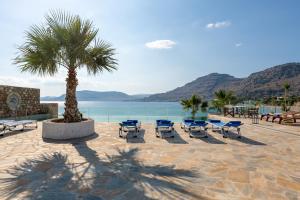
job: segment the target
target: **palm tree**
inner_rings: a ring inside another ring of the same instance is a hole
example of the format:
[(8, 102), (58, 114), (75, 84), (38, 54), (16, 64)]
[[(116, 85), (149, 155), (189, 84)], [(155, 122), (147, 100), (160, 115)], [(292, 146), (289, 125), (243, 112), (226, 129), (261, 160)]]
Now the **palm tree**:
[(221, 89), (217, 91), (216, 90), (215, 95), (216, 99), (212, 102), (215, 107), (219, 109), (219, 110), (224, 109), (225, 105), (230, 104), (231, 104), (236, 98), (233, 93), (232, 91), (228, 91)]
[(203, 112), (207, 112), (207, 110), (208, 106), (209, 106), (207, 101), (203, 101), (205, 102), (202, 102), (201, 107), (201, 111)]
[(189, 99), (185, 99), (181, 100), (181, 105), (182, 105), (184, 110), (188, 111), (191, 110), (192, 119), (195, 119), (195, 116), (196, 114), (199, 110), (200, 107), (202, 111), (205, 111), (208, 105), (208, 103), (206, 101), (202, 102), (202, 100), (199, 96), (195, 95), (191, 95), (193, 96)]
[(46, 25), (37, 25), (31, 26), (30, 30), (26, 32), (25, 43), (18, 48), (19, 52), (18, 56), (15, 59), (15, 64), (18, 64), (22, 72), (28, 71), (34, 74), (54, 76), (61, 67), (67, 69), (65, 107), (64, 122), (68, 123), (81, 121), (81, 115), (78, 109), (78, 105), (76, 95), (76, 88), (78, 84), (77, 75), (77, 70), (84, 67), (87, 69), (88, 74), (92, 74), (95, 75), (104, 71), (111, 71), (116, 69), (117, 65), (117, 60), (113, 57), (115, 54), (115, 49), (109, 44), (96, 38), (98, 31), (93, 25), (91, 21), (82, 19), (77, 15), (71, 15), (65, 12), (59, 11), (53, 11), (48, 15), (46, 15)]
[(285, 82), (283, 86), (284, 90), (284, 102), (285, 100), (284, 104), (285, 106), (284, 105), (284, 110), (287, 111), (287, 95), (290, 88), (290, 84), (286, 82)]

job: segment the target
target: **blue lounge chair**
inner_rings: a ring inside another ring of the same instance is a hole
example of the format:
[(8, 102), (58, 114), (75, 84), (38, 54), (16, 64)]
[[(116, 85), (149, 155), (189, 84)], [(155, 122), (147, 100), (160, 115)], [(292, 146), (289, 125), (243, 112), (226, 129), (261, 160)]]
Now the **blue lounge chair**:
[(183, 120), (183, 122), (181, 124), (181, 128), (184, 129), (185, 132), (188, 132), (190, 137), (195, 137), (194, 133), (199, 132), (201, 132), (202, 129), (205, 133), (204, 137), (208, 138), (207, 131), (207, 127), (208, 123), (202, 120), (197, 120), (185, 119), (187, 120)]
[(226, 123), (227, 122), (223, 122), (220, 120), (208, 119), (208, 121), (207, 122), (212, 125), (212, 129), (213, 131), (217, 130), (221, 130), (221, 134), (222, 133), (224, 138), (226, 138), (228, 137), (227, 134), (230, 128), (236, 128), (238, 134), (238, 138), (241, 138), (240, 126), (244, 124), (241, 123), (241, 121), (230, 121)]
[[(23, 131), (25, 128), (26, 127), (31, 124), (35, 124), (35, 128), (37, 128), (38, 127), (37, 122), (36, 120), (22, 120), (18, 121), (10, 120), (0, 120), (0, 126), (1, 124), (3, 128), (2, 129), (0, 132), (1, 137), (2, 136), (7, 132), (5, 131), (10, 131), (17, 130)], [(18, 129), (17, 128), (17, 127), (21, 127)]]
[(175, 137), (174, 132), (174, 126), (173, 128), (174, 123), (168, 120), (156, 120), (156, 128), (155, 126), (156, 137), (160, 137), (162, 138), (164, 137), (164, 133), (170, 133), (172, 134), (168, 137), (170, 137), (174, 138)]
[[(120, 137), (124, 138), (125, 137), (123, 133), (127, 133), (131, 132), (133, 133), (133, 137), (137, 137), (137, 135), (139, 132), (141, 127), (141, 123), (137, 120), (126, 120), (128, 121), (124, 121), (118, 124), (120, 125), (119, 132), (119, 137)], [(128, 135), (129, 134), (126, 134), (126, 139)]]

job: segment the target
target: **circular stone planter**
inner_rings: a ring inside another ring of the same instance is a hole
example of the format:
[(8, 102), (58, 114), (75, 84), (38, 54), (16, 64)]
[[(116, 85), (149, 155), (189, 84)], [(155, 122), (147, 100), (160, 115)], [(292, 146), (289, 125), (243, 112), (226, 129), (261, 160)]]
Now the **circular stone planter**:
[(89, 136), (95, 133), (94, 120), (90, 119), (84, 119), (86, 120), (80, 122), (70, 123), (56, 122), (59, 120), (57, 119), (51, 119), (42, 122), (42, 138), (61, 140), (79, 138)]

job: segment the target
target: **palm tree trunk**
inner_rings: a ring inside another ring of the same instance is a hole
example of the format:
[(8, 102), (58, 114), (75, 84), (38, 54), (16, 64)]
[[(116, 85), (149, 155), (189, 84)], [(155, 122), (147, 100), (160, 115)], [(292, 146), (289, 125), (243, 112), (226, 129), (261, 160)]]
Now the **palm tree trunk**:
[(78, 105), (76, 97), (76, 88), (78, 84), (78, 81), (76, 77), (77, 73), (76, 73), (75, 69), (70, 68), (68, 72), (68, 76), (66, 79), (67, 84), (66, 87), (65, 107), (64, 120), (67, 123), (75, 122), (79, 122), (81, 121), (81, 117), (80, 113), (78, 109)]
[(287, 111), (287, 89), (285, 89), (285, 98), (284, 96), (285, 104), (285, 111)]

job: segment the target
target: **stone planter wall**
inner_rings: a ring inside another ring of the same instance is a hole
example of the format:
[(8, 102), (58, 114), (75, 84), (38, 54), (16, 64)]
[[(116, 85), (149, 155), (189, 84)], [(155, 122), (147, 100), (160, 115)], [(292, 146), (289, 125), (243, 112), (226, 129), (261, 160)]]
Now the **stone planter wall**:
[(71, 123), (54, 122), (50, 120), (43, 121), (42, 126), (42, 137), (46, 139), (64, 140), (69, 139), (81, 138), (84, 137), (89, 136), (95, 133), (94, 122), (95, 121), (91, 119), (87, 119), (87, 120), (81, 122)]

